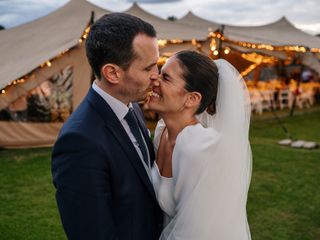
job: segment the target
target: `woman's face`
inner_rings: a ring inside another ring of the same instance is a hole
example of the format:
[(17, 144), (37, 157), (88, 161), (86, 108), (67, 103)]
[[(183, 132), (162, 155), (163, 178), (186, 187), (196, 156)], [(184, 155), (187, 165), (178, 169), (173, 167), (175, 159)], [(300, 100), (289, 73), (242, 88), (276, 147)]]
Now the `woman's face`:
[(187, 92), (184, 87), (185, 85), (185, 81), (183, 78), (183, 70), (180, 65), (178, 61), (179, 61), (175, 56), (171, 56), (161, 70), (161, 75), (160, 73), (159, 79), (154, 81), (152, 89), (152, 94), (146, 104), (146, 108), (154, 111), (160, 114), (173, 113), (179, 112), (183, 110), (186, 99)]

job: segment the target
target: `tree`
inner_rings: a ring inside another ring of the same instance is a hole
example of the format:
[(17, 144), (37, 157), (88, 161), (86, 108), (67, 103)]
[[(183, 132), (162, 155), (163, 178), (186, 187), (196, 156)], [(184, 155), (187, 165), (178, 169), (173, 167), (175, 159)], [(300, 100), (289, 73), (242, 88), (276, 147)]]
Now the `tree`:
[(5, 27), (1, 25), (0, 26), (0, 31), (3, 30), (5, 30)]
[(176, 21), (177, 19), (177, 17), (173, 16), (169, 16), (167, 19), (170, 21)]

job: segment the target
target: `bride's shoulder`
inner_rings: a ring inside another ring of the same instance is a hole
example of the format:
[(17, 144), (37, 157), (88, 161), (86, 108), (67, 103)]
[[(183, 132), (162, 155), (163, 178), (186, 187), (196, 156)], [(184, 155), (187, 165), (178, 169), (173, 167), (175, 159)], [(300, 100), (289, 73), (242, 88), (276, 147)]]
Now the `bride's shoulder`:
[(192, 152), (202, 151), (207, 148), (217, 143), (221, 136), (215, 129), (211, 128), (207, 128), (203, 127), (199, 122), (199, 124), (187, 126), (180, 132), (176, 140), (176, 148), (181, 149), (182, 149), (185, 153), (193, 151)]

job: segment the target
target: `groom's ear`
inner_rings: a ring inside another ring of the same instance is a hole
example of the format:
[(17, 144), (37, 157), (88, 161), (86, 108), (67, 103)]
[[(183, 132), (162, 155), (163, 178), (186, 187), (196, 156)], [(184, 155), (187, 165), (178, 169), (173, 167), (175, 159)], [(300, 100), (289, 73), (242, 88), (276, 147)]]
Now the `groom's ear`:
[(187, 101), (185, 102), (185, 106), (189, 108), (194, 108), (195, 106), (197, 109), (200, 104), (202, 97), (202, 95), (198, 92), (189, 92), (187, 97)]
[(108, 83), (113, 84), (118, 84), (120, 79), (121, 73), (120, 74), (121, 69), (118, 65), (114, 64), (105, 64), (101, 69), (101, 73), (104, 77)]

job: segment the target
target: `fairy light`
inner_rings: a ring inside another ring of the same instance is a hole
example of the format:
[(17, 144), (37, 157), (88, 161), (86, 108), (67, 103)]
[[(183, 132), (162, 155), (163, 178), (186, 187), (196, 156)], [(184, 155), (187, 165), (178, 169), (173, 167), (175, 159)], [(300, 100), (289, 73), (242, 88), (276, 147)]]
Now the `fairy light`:
[(210, 48), (213, 53), (215, 51), (217, 47), (217, 43), (215, 39), (213, 37), (212, 41), (211, 39)]
[(256, 68), (258, 65), (259, 64), (255, 64), (255, 63), (251, 65), (247, 68), (247, 69), (240, 73), (242, 77), (246, 76), (246, 75)]
[(264, 63), (273, 63), (277, 61), (277, 58), (271, 56), (269, 57), (253, 52), (254, 53), (242, 53), (241, 56), (242, 58), (246, 59), (246, 60), (257, 64)]
[[(292, 46), (274, 46), (270, 44), (264, 44), (252, 43), (248, 42), (236, 41), (226, 38), (225, 37), (224, 35), (219, 32), (210, 32), (207, 36), (213, 39), (217, 38), (227, 42), (230, 43), (247, 48), (258, 49), (263, 49), (271, 51), (284, 51), (299, 52), (304, 53), (309, 51), (315, 53), (320, 53), (320, 48), (311, 48), (310, 50), (303, 46), (294, 45)], [(213, 51), (215, 50), (210, 49)]]
[(231, 49), (228, 47), (227, 46), (224, 50), (224, 54), (228, 55), (230, 53)]
[(170, 39), (170, 43), (176, 44), (183, 43), (183, 40), (179, 39), (172, 39), (171, 41)]
[[(22, 78), (18, 79), (16, 79), (8, 83), (7, 86), (0, 90), (1, 95), (2, 94), (5, 94), (7, 90), (6, 89), (10, 87), (13, 87), (13, 85), (16, 85), (25, 83), (29, 77), (30, 72), (28, 75), (24, 75)], [(51, 67), (53, 66), (53, 61), (56, 59), (61, 57), (65, 54), (70, 51), (70, 49), (66, 49), (60, 53), (55, 57), (40, 64), (38, 68), (42, 68)], [(79, 43), (81, 43), (87, 38), (90, 31), (90, 27), (87, 27), (84, 31), (79, 40), (78, 39)]]
[(320, 53), (320, 49), (316, 48), (311, 48), (311, 52), (316, 53)]
[(158, 65), (162, 65), (166, 63), (168, 61), (168, 57), (166, 56), (160, 56), (157, 63)]
[(158, 42), (158, 46), (161, 47), (165, 47), (167, 45), (168, 41), (167, 40), (159, 39)]

